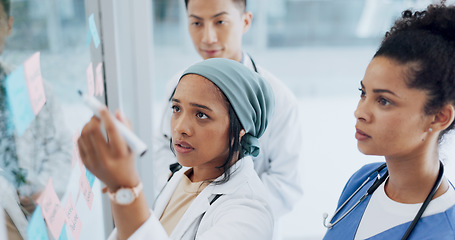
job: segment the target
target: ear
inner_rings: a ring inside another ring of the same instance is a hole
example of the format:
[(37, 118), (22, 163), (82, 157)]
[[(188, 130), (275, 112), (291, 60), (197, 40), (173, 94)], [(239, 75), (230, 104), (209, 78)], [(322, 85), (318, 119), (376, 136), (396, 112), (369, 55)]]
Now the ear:
[(247, 11), (243, 14), (243, 24), (244, 22), (243, 30), (243, 34), (245, 34), (250, 29), (252, 22), (253, 16), (251, 12)]
[(244, 129), (242, 129), (239, 134), (240, 137), (239, 142), (242, 138), (246, 133)]
[(453, 105), (451, 104), (445, 104), (439, 112), (435, 114), (433, 121), (431, 124), (432, 129), (437, 131), (441, 131), (447, 128), (451, 125), (454, 120), (455, 116), (455, 110)]
[(12, 30), (13, 25), (14, 21), (14, 18), (11, 16), (10, 16), (7, 21), (8, 28), (7, 35), (9, 36)]

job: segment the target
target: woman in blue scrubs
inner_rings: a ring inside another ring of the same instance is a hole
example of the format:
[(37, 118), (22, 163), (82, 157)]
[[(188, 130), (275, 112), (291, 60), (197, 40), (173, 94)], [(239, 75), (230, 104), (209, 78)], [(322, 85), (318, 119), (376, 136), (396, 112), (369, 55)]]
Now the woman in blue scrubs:
[(386, 164), (380, 163), (368, 164), (352, 175), (342, 193), (334, 216), (323, 224), (328, 228), (325, 239), (455, 239), (455, 188), (444, 175), (444, 169), (438, 149), (444, 135), (454, 128), (455, 107), (455, 7), (442, 5), (430, 5), (425, 11), (417, 12), (406, 11), (386, 35), (381, 45), (366, 70), (364, 77), (360, 83), (360, 98), (355, 114), (356, 120), (356, 136), (358, 148), (363, 154), (384, 156)]

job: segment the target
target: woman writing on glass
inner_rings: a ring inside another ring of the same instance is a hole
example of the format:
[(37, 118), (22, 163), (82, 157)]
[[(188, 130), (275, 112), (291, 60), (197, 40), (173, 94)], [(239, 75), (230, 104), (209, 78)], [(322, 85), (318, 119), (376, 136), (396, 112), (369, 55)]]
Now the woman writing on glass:
[[(134, 156), (116, 130), (106, 109), (101, 112), (102, 121), (94, 118), (85, 126), (78, 142), (81, 156), (87, 168), (96, 176), (105, 183), (111, 195), (127, 190), (138, 192), (137, 197), (129, 198), (114, 197), (111, 201), (114, 220), (117, 228), (110, 237), (114, 239), (267, 239), (272, 237), (273, 218), (265, 196), (265, 190), (253, 167), (250, 155), (258, 155), (258, 139), (265, 130), (274, 105), (272, 90), (261, 77), (239, 63), (232, 60), (222, 59), (210, 59), (189, 67), (182, 76), (172, 98), (172, 108), (173, 114), (171, 119), (172, 139), (171, 145), (180, 164), (190, 169), (183, 169), (174, 174), (158, 198), (154, 210), (150, 211), (141, 190), (141, 184), (134, 162)], [(104, 122), (109, 139), (106, 143), (100, 130), (100, 121)]]
[(341, 195), (335, 216), (325, 226), (329, 228), (323, 239), (455, 239), (455, 191), (453, 186), (444, 175), (444, 168), (439, 155), (438, 147), (444, 135), (454, 128), (455, 84), (455, 6), (431, 5), (423, 12), (404, 11), (402, 18), (398, 20), (388, 33), (366, 70), (364, 77), (360, 84), (361, 98), (355, 111), (357, 144), (360, 151), (368, 155), (381, 155), (385, 157), (385, 166), (381, 163), (367, 164), (351, 177)]

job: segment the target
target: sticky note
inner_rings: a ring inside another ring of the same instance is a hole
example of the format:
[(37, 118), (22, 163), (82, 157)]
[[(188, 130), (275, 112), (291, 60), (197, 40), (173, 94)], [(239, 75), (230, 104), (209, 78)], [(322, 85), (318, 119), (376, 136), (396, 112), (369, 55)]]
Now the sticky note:
[(89, 47), (91, 40), (91, 33), (89, 27), (87, 30), (86, 45), (86, 47)]
[(42, 213), (41, 205), (37, 205), (27, 227), (27, 234), (30, 239), (32, 239), (31, 235), (32, 237), (33, 235), (33, 239), (40, 240), (47, 240), (49, 239), (47, 233), (46, 227)]
[(97, 66), (96, 69), (96, 76), (95, 80), (96, 84), (96, 88), (95, 95), (98, 96), (102, 96), (104, 93), (104, 84), (103, 69), (103, 65), (101, 61)]
[(60, 240), (65, 240), (69, 239), (67, 237), (66, 228), (64, 224), (63, 227), (61, 231), (61, 233), (59, 239)]
[(42, 77), (41, 73), (40, 60), (40, 54), (41, 53), (37, 52), (24, 62), (25, 75), (27, 83), (30, 100), (34, 114), (37, 115), (44, 105), (46, 101)]
[(28, 127), (33, 121), (35, 117), (33, 109), (30, 100), (25, 78), (24, 68), (22, 65), (18, 67), (6, 78), (5, 83), (6, 89), (9, 108), (12, 114), (13, 122), (17, 134), (21, 136)]
[(86, 71), (87, 75), (88, 94), (90, 96), (94, 96), (95, 85), (94, 84), (93, 66), (93, 65), (94, 64), (90, 63)]
[(79, 180), (80, 186), (80, 190), (82, 193), (90, 210), (91, 210), (94, 195), (86, 176), (82, 174), (81, 173), (80, 182)]
[(96, 25), (94, 17), (94, 16), (93, 12), (89, 17), (88, 19), (89, 27), (94, 44), (97, 49), (100, 43), (100, 39)]
[(64, 211), (65, 213), (66, 222), (74, 238), (74, 239), (78, 240), (80, 238), (80, 234), (82, 229), (82, 223), (80, 218), (73, 203), (72, 199), (72, 195), (70, 194)]
[(86, 170), (86, 176), (89, 183), (90, 187), (93, 187), (93, 184), (95, 180), (95, 176), (87, 169)]
[(53, 187), (52, 180), (53, 179), (49, 179), (48, 183), (40, 196), (37, 201), (41, 205), (44, 218), (49, 229), (52, 235), (56, 239), (58, 239), (60, 235), (65, 219), (64, 212), (57, 195)]

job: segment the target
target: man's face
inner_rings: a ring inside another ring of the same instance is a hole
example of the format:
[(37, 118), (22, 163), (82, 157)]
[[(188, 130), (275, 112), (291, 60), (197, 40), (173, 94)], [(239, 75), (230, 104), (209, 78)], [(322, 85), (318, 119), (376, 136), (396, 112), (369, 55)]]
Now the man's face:
[(242, 40), (243, 34), (247, 32), (251, 24), (252, 14), (241, 10), (239, 6), (231, 0), (190, 0), (188, 4), (187, 9), (189, 24), (189, 31), (194, 45), (199, 54), (205, 59), (212, 58), (226, 58), (238, 61), (242, 60)]
[(13, 22), (13, 18), (11, 15), (9, 18), (5, 11), (2, 4), (0, 4), (0, 54), (2, 53), (4, 49), (5, 43), (6, 38), (10, 35), (12, 28)]

